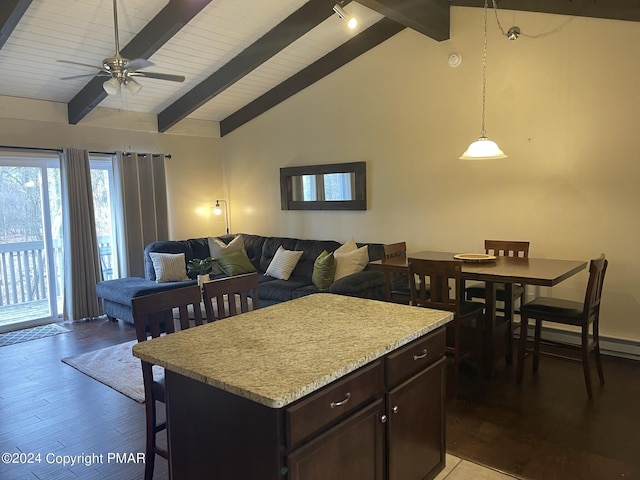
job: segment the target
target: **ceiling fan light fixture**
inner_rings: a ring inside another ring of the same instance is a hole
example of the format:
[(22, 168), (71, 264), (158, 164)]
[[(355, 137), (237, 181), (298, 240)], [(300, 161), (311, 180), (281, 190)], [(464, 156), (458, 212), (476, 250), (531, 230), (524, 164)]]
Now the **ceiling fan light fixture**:
[(119, 80), (116, 78), (111, 78), (103, 83), (103, 88), (107, 94), (112, 95), (117, 95), (120, 93), (120, 89), (121, 85)]
[(343, 20), (347, 23), (348, 28), (352, 30), (356, 28), (358, 23), (356, 18), (352, 16), (349, 16), (346, 12), (340, 5), (336, 3), (333, 8), (333, 11)]
[(124, 84), (129, 93), (133, 95), (137, 93), (142, 89), (142, 85), (141, 85), (132, 78), (126, 78), (124, 82)]

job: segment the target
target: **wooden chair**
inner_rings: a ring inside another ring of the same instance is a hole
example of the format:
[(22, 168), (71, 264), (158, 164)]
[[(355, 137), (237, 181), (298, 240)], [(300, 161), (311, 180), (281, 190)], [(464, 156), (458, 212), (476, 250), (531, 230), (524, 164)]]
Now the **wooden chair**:
[(206, 318), (210, 321), (218, 320), (259, 308), (258, 287), (258, 273), (249, 273), (216, 280), (203, 284), (203, 290), (204, 302), (206, 313)]
[[(391, 296), (391, 301), (395, 303), (409, 304), (411, 297), (408, 275), (401, 273), (392, 272), (387, 280)], [(383, 245), (383, 261), (398, 257), (406, 257), (407, 248), (406, 247), (406, 242), (400, 242), (396, 243)]]
[[(594, 353), (598, 373), (601, 385), (605, 383), (600, 357), (599, 340), (599, 317), (601, 298), (604, 279), (608, 263), (603, 253), (599, 258), (590, 261), (590, 272), (584, 302), (569, 301), (550, 297), (539, 297), (521, 306), (521, 331), (519, 343), (516, 382), (521, 383), (523, 375), (525, 353), (533, 353), (533, 372), (537, 372), (541, 355), (582, 363), (588, 398), (593, 399), (589, 356), (590, 352)], [(581, 327), (581, 359), (540, 351), (542, 321), (546, 321)], [(533, 349), (527, 349), (527, 331), (529, 318), (535, 319), (535, 329), (533, 345)], [(589, 339), (589, 325), (592, 325), (592, 340)]]
[[(456, 396), (460, 362), (471, 356), (472, 350), (478, 352), (482, 358), (483, 352), (475, 346), (481, 344), (483, 336), (484, 304), (479, 302), (469, 302), (464, 300), (463, 281), (461, 277), (462, 264), (455, 260), (426, 260), (410, 259), (409, 268), (409, 278), (411, 286), (412, 305), (454, 312), (454, 319), (447, 324), (447, 340), (446, 353), (453, 357), (454, 368), (453, 395)], [(455, 284), (454, 288), (450, 288), (450, 280)], [(452, 291), (455, 296), (451, 296)]]
[[(196, 325), (202, 325), (203, 321), (201, 309), (201, 291), (198, 285), (165, 291), (133, 298), (132, 303), (132, 313), (138, 342), (146, 341), (149, 337), (154, 338), (158, 337), (162, 334), (170, 334), (176, 331), (189, 328), (193, 321)], [(156, 400), (165, 404), (164, 377), (154, 380), (152, 369), (153, 365), (141, 360), (145, 395), (146, 431), (146, 449), (145, 480), (152, 480), (156, 454), (168, 459), (167, 450), (157, 446), (156, 439), (157, 433), (166, 429), (166, 422), (157, 425), (156, 408)], [(174, 321), (174, 308), (178, 311), (178, 319)]]
[[(507, 322), (506, 337), (506, 351), (507, 363), (510, 364), (512, 360), (513, 329), (512, 324), (515, 313), (515, 303), (519, 298), (521, 306), (525, 301), (526, 289), (524, 284), (512, 284), (512, 293), (509, 297), (506, 293), (507, 288), (505, 284), (500, 283), (496, 283), (496, 300), (504, 304), (504, 308), (497, 308), (496, 310), (504, 313), (504, 321)], [(485, 240), (485, 253), (496, 256), (508, 256), (513, 257), (528, 258), (530, 242), (526, 241), (515, 241)], [(466, 300), (471, 301), (474, 299), (486, 299), (486, 293), (484, 283), (478, 283), (466, 288), (465, 290)]]

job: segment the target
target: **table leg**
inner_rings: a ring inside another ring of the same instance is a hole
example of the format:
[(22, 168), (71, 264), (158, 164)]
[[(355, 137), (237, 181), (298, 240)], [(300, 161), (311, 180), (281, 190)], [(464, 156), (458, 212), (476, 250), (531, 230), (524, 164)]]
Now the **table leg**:
[(385, 281), (386, 287), (386, 296), (387, 302), (391, 302), (392, 300), (392, 295), (391, 274), (389, 270), (384, 270)]
[(506, 350), (505, 359), (507, 365), (511, 365), (513, 360), (513, 324), (515, 309), (513, 295), (513, 283), (505, 283), (505, 321), (507, 322), (505, 339), (506, 343)]
[(496, 286), (494, 282), (487, 281), (485, 284), (485, 318), (483, 346), (483, 371), (484, 378), (491, 379), (493, 375), (494, 351), (494, 344), (493, 331), (496, 321)]

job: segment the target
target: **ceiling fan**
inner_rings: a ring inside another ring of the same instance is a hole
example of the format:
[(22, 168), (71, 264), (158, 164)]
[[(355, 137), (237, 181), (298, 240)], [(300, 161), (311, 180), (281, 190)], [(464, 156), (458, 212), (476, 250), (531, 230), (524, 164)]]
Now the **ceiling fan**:
[(141, 58), (130, 60), (121, 56), (120, 52), (118, 31), (117, 0), (113, 0), (115, 43), (116, 53), (111, 57), (104, 59), (100, 67), (72, 61), (60, 60), (56, 60), (59, 62), (99, 69), (98, 74), (90, 74), (70, 76), (61, 78), (63, 80), (93, 76), (100, 76), (111, 77), (103, 83), (103, 87), (107, 94), (114, 95), (120, 94), (122, 84), (132, 94), (136, 93), (143, 87), (133, 77), (141, 77), (172, 81), (175, 82), (183, 82), (186, 78), (181, 75), (176, 75), (153, 72), (142, 72), (138, 71), (155, 64), (145, 59)]

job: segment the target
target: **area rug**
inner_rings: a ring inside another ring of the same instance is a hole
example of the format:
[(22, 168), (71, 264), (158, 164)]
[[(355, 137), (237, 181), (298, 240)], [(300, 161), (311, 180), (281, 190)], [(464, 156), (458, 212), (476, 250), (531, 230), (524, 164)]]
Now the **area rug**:
[(35, 327), (18, 330), (1, 334), (0, 335), (0, 347), (42, 338), (59, 334), (69, 332), (70, 330), (55, 323)]
[[(144, 391), (141, 364), (140, 360), (132, 355), (132, 348), (137, 342), (133, 341), (62, 359), (62, 361), (83, 373), (140, 403), (144, 403)], [(154, 377), (163, 375), (162, 367), (154, 366)]]

